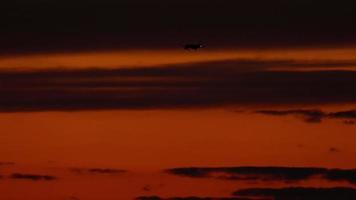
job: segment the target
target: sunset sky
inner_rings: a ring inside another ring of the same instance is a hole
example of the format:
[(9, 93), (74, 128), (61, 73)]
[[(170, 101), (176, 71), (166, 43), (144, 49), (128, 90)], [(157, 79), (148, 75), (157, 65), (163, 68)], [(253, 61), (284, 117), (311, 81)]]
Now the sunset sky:
[[(356, 199), (356, 60), (356, 6), (346, 1), (333, 2), (298, 0), (243, 1), (223, 0), (218, 1), (158, 0), (147, 1), (133, 0), (80, 0), (76, 1), (56, 0), (13, 0), (0, 5), (0, 200), (232, 200), (345, 200)], [(204, 47), (198, 50), (184, 50), (184, 44), (202, 43)]]

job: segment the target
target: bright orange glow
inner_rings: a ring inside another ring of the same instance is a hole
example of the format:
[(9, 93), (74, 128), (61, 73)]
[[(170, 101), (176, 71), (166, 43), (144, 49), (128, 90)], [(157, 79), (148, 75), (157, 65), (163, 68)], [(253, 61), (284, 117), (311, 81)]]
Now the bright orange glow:
[(230, 59), (246, 59), (269, 60), (295, 60), (308, 60), (312, 61), (323, 60), (335, 61), (340, 60), (356, 60), (356, 49), (351, 48), (347, 49), (302, 49), (280, 50), (227, 50), (215, 51), (203, 50), (196, 52), (188, 52), (183, 50), (151, 51), (132, 51), (110, 52), (73, 53), (53, 54), (42, 54), (6, 57), (0, 57), (0, 69), (37, 69), (60, 68), (86, 68), (90, 67), (97, 68), (134, 67), (145, 67), (150, 66), (174, 64), (194, 62), (216, 61)]

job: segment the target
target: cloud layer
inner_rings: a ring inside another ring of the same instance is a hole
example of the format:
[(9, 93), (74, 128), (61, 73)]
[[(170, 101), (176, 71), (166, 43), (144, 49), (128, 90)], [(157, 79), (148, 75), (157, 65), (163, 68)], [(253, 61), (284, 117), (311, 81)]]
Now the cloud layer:
[(250, 197), (257, 197), (272, 198), (275, 200), (289, 200), (293, 199), (304, 200), (350, 200), (356, 198), (356, 190), (352, 188), (345, 188), (341, 187), (331, 188), (315, 188), (293, 187), (288, 188), (253, 188), (238, 190), (233, 193), (235, 196)]
[(295, 110), (260, 110), (255, 112), (257, 113), (266, 115), (277, 116), (286, 116), (290, 115), (295, 116), (301, 116), (305, 122), (312, 123), (320, 123), (322, 120), (327, 119), (339, 119), (344, 120), (344, 123), (350, 125), (354, 124), (354, 119), (356, 119), (356, 110), (347, 110), (335, 112), (326, 112), (319, 110), (314, 110), (299, 109)]
[[(150, 109), (173, 108), (194, 108), (224, 106), (255, 105), (280, 105), (334, 103), (356, 103), (356, 93), (353, 87), (356, 83), (356, 71), (337, 71), (333, 70), (317, 71), (269, 71), (268, 69), (275, 67), (283, 67), (287, 69), (296, 65), (307, 64), (300, 61), (270, 61), (248, 60), (229, 60), (224, 61), (165, 66), (146, 68), (66, 70), (32, 71), (28, 72), (20, 71), (0, 71), (0, 112), (29, 111), (64, 110), (70, 111), (79, 110), (112, 109)], [(333, 113), (334, 118), (346, 116), (353, 113)], [(323, 62), (315, 64), (323, 65)]]
[(302, 181), (311, 179), (316, 178), (320, 178), (331, 181), (344, 181), (348, 182), (352, 184), (356, 184), (356, 169), (330, 169), (324, 168), (302, 167), (277, 167), (273, 166), (269, 167), (254, 167), (248, 166), (246, 167), (215, 167), (217, 168), (202, 167), (172, 168), (165, 171), (171, 174), (185, 177), (198, 178), (214, 178), (231, 180), (254, 181), (276, 181), (291, 182)]
[(303, 187), (288, 187), (284, 188), (253, 188), (241, 189), (233, 192), (234, 197), (227, 197), (223, 198), (213, 197), (172, 197), (164, 198), (157, 196), (147, 196), (137, 197), (136, 200), (351, 200), (356, 198), (356, 189), (344, 187), (325, 188)]

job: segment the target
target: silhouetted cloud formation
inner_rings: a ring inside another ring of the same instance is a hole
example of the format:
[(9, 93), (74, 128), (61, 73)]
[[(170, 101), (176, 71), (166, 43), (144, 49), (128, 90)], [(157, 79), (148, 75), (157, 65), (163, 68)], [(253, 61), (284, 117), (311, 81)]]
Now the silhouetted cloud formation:
[(341, 187), (329, 188), (316, 188), (294, 187), (288, 188), (252, 188), (234, 191), (233, 195), (237, 196), (248, 197), (259, 197), (272, 198), (275, 200), (305, 200), (349, 200), (356, 199), (356, 189), (350, 188)]
[(319, 110), (287, 110), (283, 111), (269, 110), (259, 110), (261, 111), (256, 111), (256, 113), (267, 115), (279, 116), (296, 115), (304, 117), (304, 121), (311, 123), (319, 123), (326, 115), (325, 113)]
[(166, 170), (166, 172), (171, 174), (185, 177), (198, 178), (214, 178), (232, 180), (237, 180), (270, 181), (281, 181), (288, 182), (301, 181), (310, 179), (315, 178), (322, 178), (331, 181), (346, 181), (352, 184), (356, 184), (356, 169), (330, 169), (324, 168), (302, 167), (276, 167), (272, 166), (266, 167), (254, 167), (248, 166), (246, 167), (196, 167), (178, 168), (174, 168)]
[(169, 173), (182, 176), (194, 177), (197, 178), (212, 177), (233, 180), (251, 180), (274, 181), (298, 181), (308, 179), (314, 176), (325, 173), (327, 170), (324, 168), (309, 168), (287, 167), (232, 167), (210, 168), (196, 168), (193, 167), (189, 168), (176, 168), (167, 170)]
[(323, 175), (325, 179), (335, 181), (348, 181), (349, 183), (356, 184), (356, 169), (348, 170), (337, 169), (334, 169), (330, 170), (326, 173)]
[[(295, 65), (296, 61), (227, 60), (229, 61), (197, 63), (146, 68), (104, 69), (66, 70), (32, 71), (28, 72), (10, 71), (0, 71), (0, 112), (62, 110), (67, 111), (105, 109), (151, 109), (174, 108), (193, 108), (248, 105), (279, 105), (333, 103), (349, 103), (356, 102), (356, 92), (353, 87), (356, 83), (356, 71), (268, 71), (268, 69), (276, 66), (285, 67), (289, 65)], [(354, 116), (354, 112), (341, 112), (339, 113), (327, 113), (328, 117), (337, 118), (350, 118)], [(303, 113), (306, 111), (296, 111), (303, 114), (310, 116), (310, 120), (318, 120), (325, 113)]]
[(264, 200), (262, 199), (256, 199), (246, 198), (228, 197), (194, 197), (196, 196), (188, 197), (172, 197), (164, 198), (157, 196), (140, 196), (142, 197), (137, 197), (136, 200)]
[(13, 179), (21, 179), (25, 180), (40, 181), (40, 180), (47, 181), (51, 181), (57, 179), (57, 177), (49, 175), (45, 175), (31, 174), (16, 173), (12, 173), (14, 174), (11, 174), (10, 178)]
[(350, 110), (334, 112), (326, 112), (319, 110), (308, 110), (299, 109), (295, 110), (260, 110), (255, 112), (257, 113), (266, 115), (281, 116), (285, 116), (289, 115), (300, 116), (304, 119), (305, 122), (312, 123), (318, 123), (322, 121), (324, 119), (342, 119), (347, 120), (343, 122), (350, 125), (354, 124), (354, 122), (349, 120), (352, 119), (356, 119), (356, 110)]
[(71, 168), (70, 170), (73, 172), (77, 173), (81, 173), (98, 174), (118, 174), (126, 172), (126, 170), (119, 169), (107, 168)]

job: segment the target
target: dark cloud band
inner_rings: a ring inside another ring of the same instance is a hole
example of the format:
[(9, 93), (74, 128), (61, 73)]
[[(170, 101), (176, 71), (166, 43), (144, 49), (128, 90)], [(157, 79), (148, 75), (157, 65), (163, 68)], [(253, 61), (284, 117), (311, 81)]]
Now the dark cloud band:
[[(335, 71), (330, 70), (322, 71), (269, 71), (268, 69), (275, 67), (283, 67), (287, 69), (296, 65), (303, 65), (303, 62), (289, 61), (262, 61), (230, 60), (218, 62), (196, 63), (160, 67), (106, 70), (102, 69), (38, 71), (33, 72), (5, 71), (0, 72), (0, 112), (63, 110), (64, 111), (110, 109), (151, 109), (174, 108), (195, 108), (225, 106), (254, 105), (276, 105), (336, 103), (356, 103), (356, 93), (353, 87), (356, 83), (356, 71)], [(333, 118), (342, 117), (350, 113), (334, 113)]]
[(340, 119), (345, 120), (344, 123), (351, 125), (355, 123), (352, 120), (356, 119), (356, 110), (347, 110), (335, 112), (326, 112), (319, 110), (307, 110), (299, 109), (297, 110), (260, 110), (255, 112), (257, 113), (266, 115), (277, 116), (286, 116), (290, 115), (301, 116), (305, 122), (312, 123), (320, 123), (322, 120), (327, 119)]
[(215, 168), (203, 167), (175, 168), (166, 170), (170, 174), (186, 177), (197, 178), (216, 178), (220, 179), (250, 181), (248, 180), (259, 181), (276, 181), (291, 182), (307, 180), (315, 178), (320, 178), (325, 179), (331, 181), (344, 181), (348, 182), (352, 184), (356, 184), (356, 169), (331, 169), (323, 168), (301, 167), (252, 167), (248, 166), (246, 167), (219, 167)]
[(232, 194), (236, 196), (249, 197), (259, 197), (272, 198), (275, 200), (289, 200), (293, 199), (304, 200), (350, 200), (356, 198), (356, 190), (352, 188), (337, 187), (335, 188), (314, 188), (294, 187), (289, 188), (250, 188), (236, 191)]
[(57, 177), (49, 175), (45, 175), (31, 174), (15, 173), (14, 173), (9, 177), (12, 179), (24, 180), (41, 181), (41, 180), (45, 181), (49, 181), (56, 180), (57, 178)]

